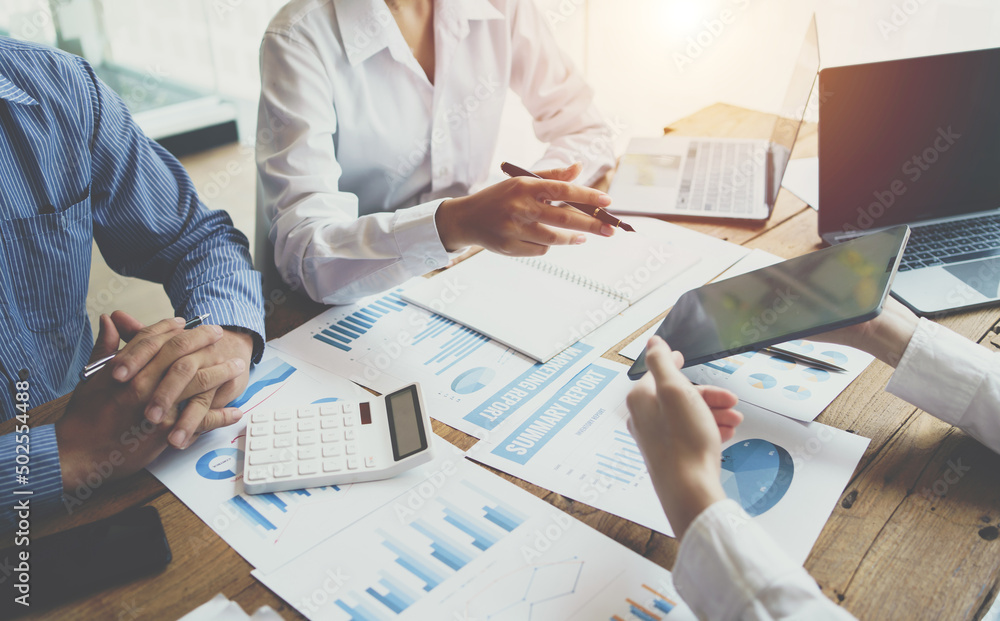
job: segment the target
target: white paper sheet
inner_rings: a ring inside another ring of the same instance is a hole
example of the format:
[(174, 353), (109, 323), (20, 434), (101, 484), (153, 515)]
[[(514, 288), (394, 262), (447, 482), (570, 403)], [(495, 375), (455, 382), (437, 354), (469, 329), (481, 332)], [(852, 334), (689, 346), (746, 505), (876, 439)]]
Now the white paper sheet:
[(781, 185), (816, 210), (819, 208), (819, 166), (818, 157), (810, 157), (790, 160), (785, 171)]
[[(625, 399), (634, 384), (626, 378), (627, 367), (602, 359), (589, 366), (551, 397), (522, 405), (503, 425), (469, 451), (468, 457), (548, 489), (672, 536), (672, 531), (661, 509), (638, 450), (626, 427), (628, 413)], [(724, 486), (795, 561), (804, 562), (869, 443), (868, 439), (817, 423), (799, 423), (745, 402), (737, 406), (746, 418), (733, 439), (722, 448), (736, 470), (724, 470)], [(744, 472), (742, 455), (752, 455), (755, 465)]]
[[(593, 619), (694, 619), (689, 609), (680, 602), (667, 571), (531, 495), (457, 456), (435, 460), (436, 473), (294, 560), (273, 572), (254, 571), (256, 578), (310, 619), (348, 620), (425, 619), (489, 619), (499, 621)], [(648, 616), (633, 614), (638, 605)]]

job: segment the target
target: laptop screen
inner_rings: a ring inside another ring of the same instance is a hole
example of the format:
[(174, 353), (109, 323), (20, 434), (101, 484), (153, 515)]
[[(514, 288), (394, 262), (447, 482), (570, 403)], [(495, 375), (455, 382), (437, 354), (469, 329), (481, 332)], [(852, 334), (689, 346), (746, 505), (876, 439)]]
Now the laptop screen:
[(805, 113), (820, 64), (816, 19), (813, 15), (797, 59), (783, 104), (772, 132), (770, 150), (772, 160), (770, 170), (772, 175), (769, 187), (772, 193), (769, 199), (769, 204), (773, 205), (781, 185), (781, 181)]
[(1000, 203), (1000, 48), (962, 53), (826, 69), (820, 73), (820, 130), (819, 134), (820, 190), (819, 234), (862, 230), (998, 208)]

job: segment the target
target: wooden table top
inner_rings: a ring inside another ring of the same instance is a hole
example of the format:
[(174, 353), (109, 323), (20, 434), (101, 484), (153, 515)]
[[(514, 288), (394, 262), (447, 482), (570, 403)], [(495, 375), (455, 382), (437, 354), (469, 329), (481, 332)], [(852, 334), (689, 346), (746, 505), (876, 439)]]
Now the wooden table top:
[[(979, 619), (995, 599), (1000, 579), (1000, 457), (959, 431), (883, 391), (892, 369), (876, 361), (824, 411), (817, 421), (869, 437), (871, 443), (805, 564), (826, 595), (859, 618), (920, 618)], [(250, 612), (267, 603), (291, 620), (303, 617), (250, 576), (251, 566), (147, 471), (105, 486), (71, 513), (33, 519), (32, 536), (38, 537), (115, 514), (129, 507), (149, 504), (159, 509), (174, 558), (164, 572), (34, 616), (41, 618), (107, 618), (124, 620), (179, 617), (221, 592)], [(677, 222), (700, 232), (789, 258), (821, 248), (815, 211), (787, 191), (782, 191), (770, 220), (762, 224), (732, 224), (702, 221)], [(676, 540), (502, 473), (497, 473), (664, 567), (672, 568), (679, 547)], [(723, 104), (716, 104), (670, 126), (671, 134), (761, 138), (769, 135), (773, 116)], [(268, 338), (278, 337), (322, 311), (325, 307), (276, 289), (266, 293)], [(1000, 345), (1000, 308), (953, 314), (940, 323), (994, 350)], [(50, 423), (59, 417), (69, 397), (64, 397), (31, 411), (31, 425)], [(799, 136), (793, 158), (816, 155), (816, 125), (806, 125)], [(473, 445), (475, 438), (434, 421), (435, 431), (464, 450)], [(952, 463), (969, 469), (956, 481), (950, 471)], [(617, 352), (631, 337), (604, 357), (627, 363)], [(10, 421), (0, 426), (0, 434), (14, 429)]]

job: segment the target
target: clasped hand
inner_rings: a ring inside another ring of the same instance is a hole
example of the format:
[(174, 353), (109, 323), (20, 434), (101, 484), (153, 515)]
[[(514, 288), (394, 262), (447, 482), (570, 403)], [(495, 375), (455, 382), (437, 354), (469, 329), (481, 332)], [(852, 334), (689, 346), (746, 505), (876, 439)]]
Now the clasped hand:
[[(69, 489), (85, 478), (95, 464), (107, 462), (115, 450), (122, 456), (112, 479), (140, 470), (158, 456), (169, 445), (185, 449), (202, 432), (232, 424), (243, 416), (239, 409), (223, 407), (243, 392), (247, 383), (253, 344), (250, 335), (225, 330), (218, 326), (203, 326), (184, 331), (184, 318), (167, 319), (147, 327), (124, 312), (117, 311), (110, 316), (101, 315), (99, 334), (91, 357), (92, 361), (119, 351), (107, 367), (76, 388), (63, 417), (56, 424), (64, 488)], [(150, 430), (140, 435), (141, 442), (130, 441), (137, 428)], [(128, 341), (125, 347), (118, 351), (120, 340)]]

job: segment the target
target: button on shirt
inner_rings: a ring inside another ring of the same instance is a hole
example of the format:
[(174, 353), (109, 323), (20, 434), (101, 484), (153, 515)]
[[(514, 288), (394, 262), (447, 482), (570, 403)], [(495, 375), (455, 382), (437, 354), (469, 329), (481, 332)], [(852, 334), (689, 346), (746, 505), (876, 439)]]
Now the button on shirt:
[[(208, 210), (199, 202), (192, 182), (176, 159), (140, 132), (120, 98), (96, 78), (90, 66), (82, 59), (48, 48), (0, 37), (0, 236), (4, 256), (0, 266), (0, 379), (5, 385), (0, 402), (0, 420), (16, 415), (16, 381), (28, 381), (28, 406), (34, 407), (73, 390), (94, 343), (86, 307), (93, 239), (109, 265), (118, 273), (163, 283), (177, 313), (189, 317), (209, 312), (214, 323), (246, 329), (254, 334), (256, 361), (263, 347), (263, 316), (259, 274), (252, 269), (246, 237), (234, 229), (226, 212)], [(62, 483), (53, 426), (34, 427), (30, 435), (32, 506), (36, 511), (58, 503)], [(15, 436), (0, 436), (0, 529), (12, 523)]]
[(496, 146), (502, 110), (509, 88), (518, 94), (533, 117), (535, 134), (549, 146), (536, 170), (584, 162), (580, 182), (594, 182), (614, 164), (612, 130), (594, 107), (592, 92), (556, 44), (542, 13), (528, 0), (438, 0), (435, 4), (435, 82), (431, 83), (409, 48), (383, 0), (295, 0), (284, 7), (268, 27), (261, 48), (262, 86), (257, 133), (258, 205), (270, 227), (276, 265), (287, 282), (302, 286), (312, 298), (328, 303), (346, 303), (446, 265), (450, 257), (440, 240), (434, 218), (438, 205), (447, 197), (463, 196), (485, 182)]
[[(724, 500), (711, 505), (693, 521), (681, 543), (673, 575), (678, 592), (700, 618), (720, 620), (765, 620), (787, 618), (818, 620), (854, 619), (852, 615), (825, 597), (805, 569), (790, 560), (770, 537), (733, 500)], [(994, 451), (1000, 452), (1000, 356), (937, 324), (921, 319), (886, 390), (948, 423), (959, 427)]]

